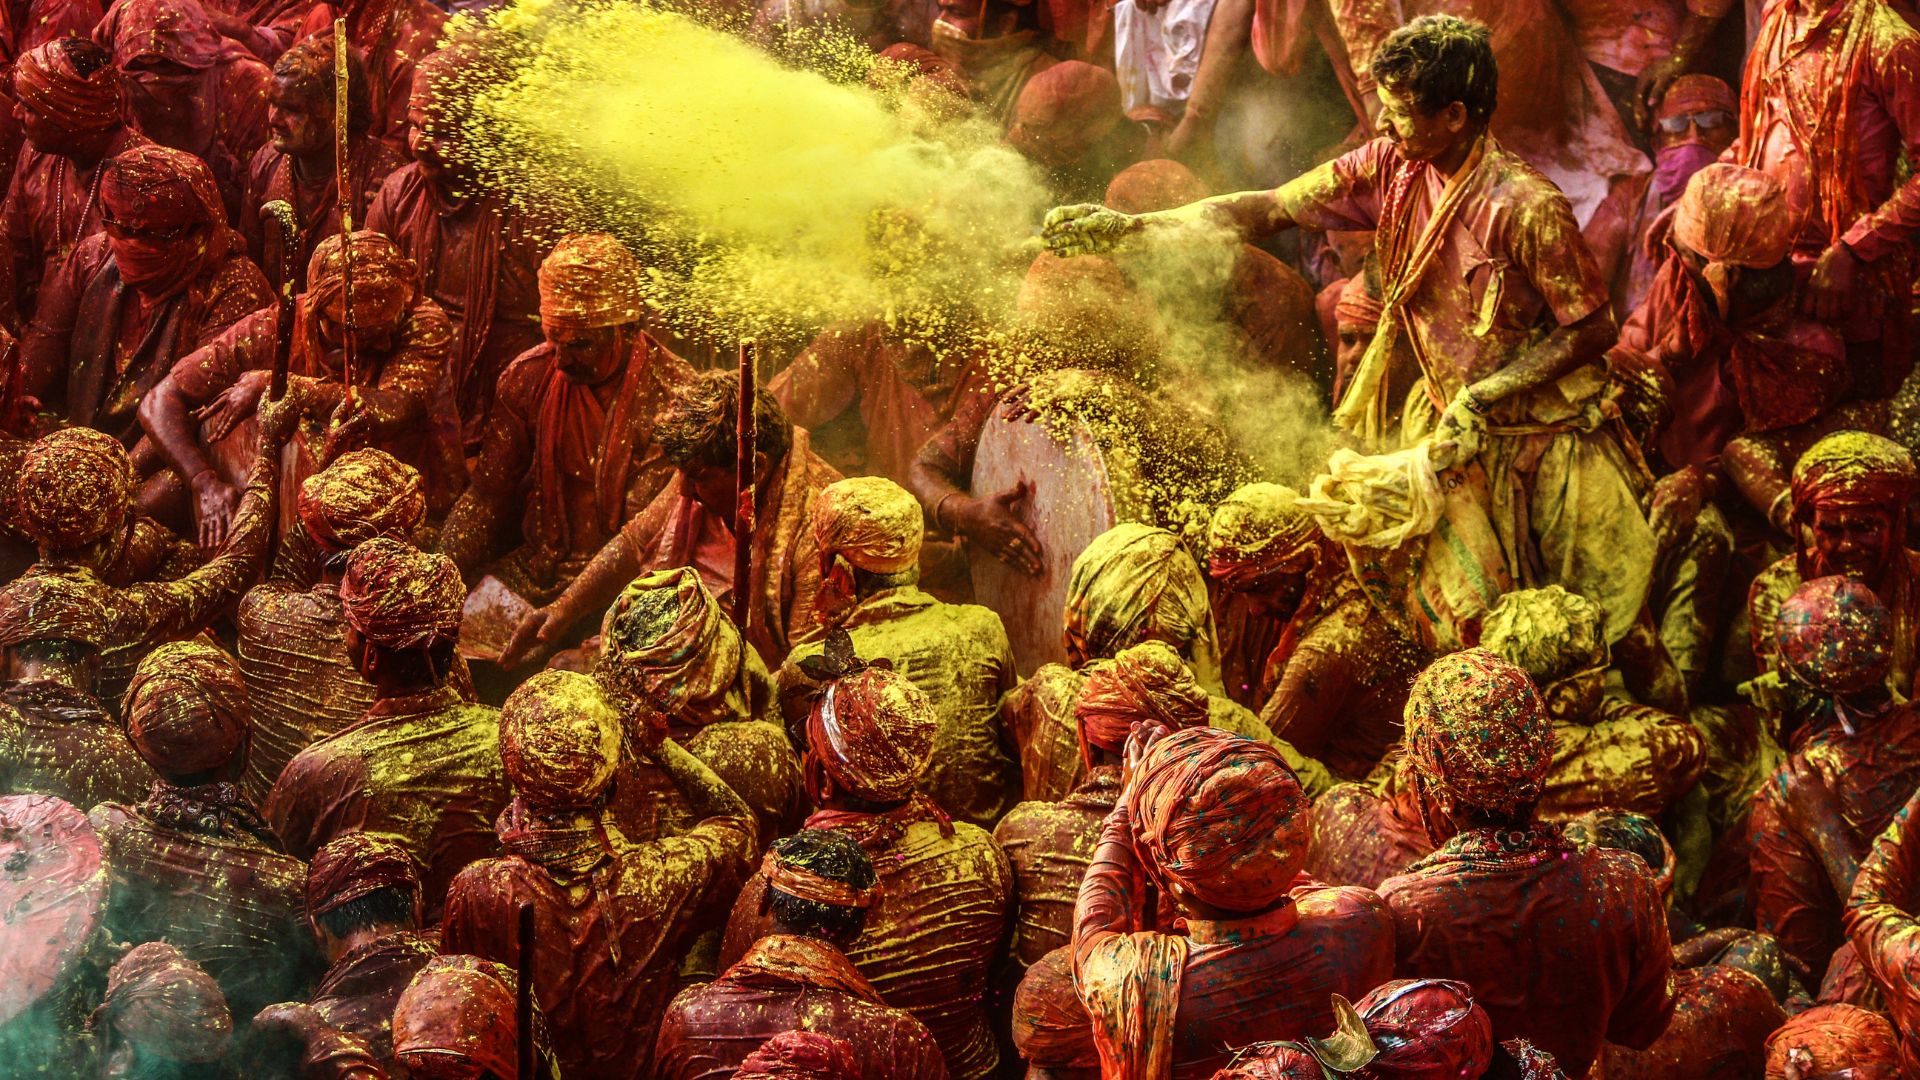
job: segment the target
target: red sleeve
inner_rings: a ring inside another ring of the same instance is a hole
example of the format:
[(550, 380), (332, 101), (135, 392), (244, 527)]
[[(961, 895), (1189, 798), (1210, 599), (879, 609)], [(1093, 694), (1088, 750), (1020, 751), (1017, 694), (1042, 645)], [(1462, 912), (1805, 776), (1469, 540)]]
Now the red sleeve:
[(1671, 991), (1672, 950), (1665, 907), (1648, 870), (1630, 855), (1613, 860), (1620, 877), (1627, 879), (1618, 893), (1631, 908), (1636, 936), (1633, 945), (1633, 966), (1626, 989), (1609, 1018), (1608, 1040), (1638, 1050), (1646, 1050), (1666, 1031), (1675, 1006)]
[(1781, 792), (1789, 764), (1767, 782), (1753, 802), (1749, 825), (1751, 846), (1749, 887), (1758, 930), (1774, 935), (1781, 947), (1802, 961), (1810, 970), (1823, 971), (1828, 964), (1829, 927), (1839, 908), (1818, 856), (1789, 820)]
[[(1899, 130), (1908, 161), (1920, 158), (1920, 37), (1902, 25), (1896, 42), (1874, 60), (1875, 93)], [(1909, 176), (1884, 203), (1854, 223), (1840, 238), (1861, 259), (1872, 263), (1893, 252), (1910, 247), (1920, 221), (1920, 172)]]
[(508, 949), (504, 935), (517, 932), (517, 919), (509, 918), (499, 905), (492, 903), (492, 882), (487, 878), (491, 863), (483, 862), (462, 869), (449, 885), (441, 932), (441, 947), (444, 954), (475, 955), (509, 964), (515, 963), (517, 949)]
[(189, 403), (200, 404), (210, 401), (234, 382), (244, 370), (271, 368), (273, 351), (277, 346), (278, 307), (268, 306), (240, 319), (206, 344), (176, 361), (168, 377)]
[(1920, 1009), (1920, 921), (1912, 912), (1920, 909), (1920, 859), (1920, 791), (1913, 797), (1876, 841), (1857, 874), (1846, 914), (1846, 930), (1858, 956), (1873, 980), (1893, 1000), (1895, 1017)]
[(1515, 217), (1509, 246), (1514, 261), (1543, 300), (1560, 326), (1570, 326), (1607, 307), (1609, 300), (1608, 289), (1565, 196), (1549, 184), (1542, 182), (1541, 198), (1521, 217)]

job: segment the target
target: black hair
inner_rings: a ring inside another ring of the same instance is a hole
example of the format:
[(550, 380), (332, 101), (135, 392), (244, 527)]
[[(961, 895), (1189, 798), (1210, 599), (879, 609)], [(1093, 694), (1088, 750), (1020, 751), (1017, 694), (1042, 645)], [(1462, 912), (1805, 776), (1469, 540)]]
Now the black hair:
[(11, 647), (16, 657), (22, 660), (67, 664), (78, 664), (87, 662), (99, 656), (99, 650), (91, 644), (64, 638), (46, 638), (19, 642)]
[(108, 50), (90, 39), (71, 36), (56, 39), (54, 48), (69, 61), (80, 78), (89, 78), (96, 72), (111, 65), (112, 57)]
[(1489, 29), (1482, 23), (1449, 15), (1422, 15), (1391, 33), (1372, 55), (1369, 71), (1379, 85), (1410, 97), (1421, 113), (1434, 114), (1456, 101), (1463, 104), (1470, 119), (1485, 123), (1493, 114), (1497, 105), (1498, 76)]
[[(776, 841), (771, 848), (781, 861), (801, 867), (818, 876), (844, 883), (856, 889), (870, 889), (878, 879), (867, 853), (846, 834), (826, 829), (808, 829)], [(783, 929), (846, 943), (857, 937), (865, 921), (865, 909), (827, 904), (795, 897), (770, 886), (767, 890), (768, 905)]]
[[(737, 461), (737, 400), (739, 392), (738, 375), (729, 371), (710, 371), (699, 373), (673, 395), (656, 424), (655, 439), (668, 461), (679, 467), (733, 467)], [(775, 462), (784, 458), (791, 446), (791, 425), (775, 399), (765, 388), (756, 388), (756, 450)]]
[(335, 937), (344, 938), (356, 931), (383, 925), (412, 926), (415, 922), (414, 898), (410, 890), (396, 886), (381, 888), (343, 904), (316, 917), (316, 922)]
[[(331, 29), (295, 43), (275, 61), (272, 67), (272, 76), (284, 82), (295, 95), (307, 100), (332, 101), (335, 95), (335, 45)], [(348, 51), (348, 122), (350, 134), (360, 135), (371, 129), (374, 117), (370, 89), (361, 50), (350, 47)]]

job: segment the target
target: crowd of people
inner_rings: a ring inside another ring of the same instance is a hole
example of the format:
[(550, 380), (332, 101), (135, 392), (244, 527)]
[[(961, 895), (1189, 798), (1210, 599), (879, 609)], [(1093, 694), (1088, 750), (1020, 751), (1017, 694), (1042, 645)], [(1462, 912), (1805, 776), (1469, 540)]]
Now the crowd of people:
[[(488, 25), (421, 0), (0, 0), (0, 162), (0, 844), (0, 1075), (61, 1078), (1028, 1080), (1920, 1079), (1920, 556), (1906, 541), (1920, 489), (1913, 316), (1920, 301), (1920, 14), (1887, 0), (1459, 0), (1446, 4), (1249, 0), (772, 0), (713, 21), (773, 54), (795, 34), (850, 37), (953, 123), (990, 123), (1053, 195), (1008, 333), (911, 334), (883, 313), (733, 359), (658, 318), (640, 238), (549, 230), (537, 207), (489, 181), (469, 111)], [(1289, 477), (1180, 381), (1172, 323), (1206, 323), (1216, 366), (1311, 386), (1322, 413), (1274, 403), (1268, 432), (1330, 424), (1332, 451)], [(1172, 482), (1176, 499), (975, 480), (1046, 440), (1084, 476)], [(1172, 296), (1145, 281), (1209, 244), (1232, 270)], [(1085, 425), (1090, 399), (1121, 420), (1124, 455)]]

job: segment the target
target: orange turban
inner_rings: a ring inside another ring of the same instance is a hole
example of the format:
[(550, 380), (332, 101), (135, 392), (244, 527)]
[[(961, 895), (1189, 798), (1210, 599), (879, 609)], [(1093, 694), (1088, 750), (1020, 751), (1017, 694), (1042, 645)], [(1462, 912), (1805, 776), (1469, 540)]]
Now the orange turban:
[(1737, 268), (1763, 268), (1775, 266), (1788, 256), (1796, 230), (1783, 185), (1765, 172), (1729, 163), (1717, 162), (1702, 168), (1690, 178), (1674, 212), (1672, 234), (1674, 241), (1708, 262), (1703, 274), (1721, 312), (1725, 313)]
[(1723, 80), (1710, 75), (1691, 73), (1679, 77), (1670, 84), (1656, 113), (1656, 120), (1713, 110), (1725, 111), (1735, 118), (1738, 113), (1738, 101), (1731, 87)]
[(650, 571), (628, 585), (603, 618), (601, 649), (593, 675), (625, 710), (642, 709), (641, 722), (701, 726), (722, 721), (751, 719), (753, 685), (767, 677), (757, 654), (745, 646), (739, 630), (725, 616), (692, 567)]
[(16, 480), (17, 525), (36, 543), (51, 550), (69, 550), (91, 544), (120, 530), (131, 512), (135, 478), (130, 460), (122, 444), (101, 432), (86, 428), (68, 428), (46, 435), (29, 446)]
[(1062, 61), (1031, 77), (1019, 93), (1006, 141), (1031, 160), (1046, 166), (1066, 166), (1078, 161), (1098, 142), (1126, 120), (1121, 89), (1116, 75), (1106, 68), (1081, 61)]
[(917, 500), (900, 485), (884, 477), (864, 476), (839, 480), (823, 489), (811, 505), (811, 528), (826, 575), (835, 556), (844, 558), (853, 568), (887, 576), (917, 567), (924, 531), (923, 513)]
[[(354, 315), (357, 329), (378, 328), (396, 326), (418, 299), (421, 287), (419, 269), (390, 238), (379, 232), (364, 229), (353, 232), (351, 242)], [(310, 257), (306, 289), (301, 310), (310, 327), (306, 336), (317, 334), (318, 327), (311, 324), (315, 312), (325, 312), (330, 319), (344, 317), (347, 241), (337, 232), (321, 240)]]
[(347, 904), (384, 889), (397, 889), (407, 893), (418, 903), (422, 892), (419, 862), (407, 847), (388, 835), (356, 830), (338, 834), (314, 853), (307, 874), (304, 892), (306, 911), (310, 921)]
[(223, 650), (200, 639), (164, 643), (141, 660), (127, 689), (123, 711), (129, 738), (142, 758), (164, 777), (184, 777), (225, 767), (246, 749), (250, 727), (250, 712), (245, 684), (235, 660)]
[(868, 668), (829, 683), (807, 720), (807, 760), (824, 771), (839, 789), (858, 799), (874, 803), (895, 803), (908, 798), (931, 756), (938, 720), (926, 695), (906, 677), (884, 668)]
[(560, 240), (538, 267), (541, 323), (548, 329), (589, 330), (638, 322), (644, 312), (640, 291), (641, 269), (631, 253), (619, 240), (606, 233), (572, 234)]
[(1212, 906), (1236, 912), (1259, 912), (1285, 896), (1306, 859), (1310, 827), (1309, 802), (1299, 782), (1276, 749), (1250, 739), (1205, 727), (1177, 732), (1158, 741), (1142, 760), (1126, 800), (1136, 849), (1153, 874), (1172, 889)]
[(1099, 1069), (1100, 1061), (1094, 1038), (1091, 1019), (1074, 986), (1072, 946), (1063, 946), (1049, 952), (1026, 971), (1017, 988), (1012, 1002), (1012, 1039), (1021, 1058), (1037, 1069)]
[(1478, 647), (1439, 658), (1416, 679), (1405, 708), (1405, 743), (1409, 764), (1422, 780), (1454, 801), (1475, 808), (1510, 814), (1538, 802), (1551, 761), (1555, 742), (1547, 712), (1532, 681), (1522, 669)]
[(408, 541), (425, 514), (425, 498), (419, 471), (381, 450), (368, 448), (346, 452), (302, 483), (297, 504), (298, 516), (312, 538), (330, 552), (344, 552), (378, 536)]
[[(516, 979), (513, 970), (495, 962), (464, 955), (444, 955), (430, 960), (415, 976), (397, 1000), (391, 1026), (394, 1055), (404, 1065), (429, 1056), (463, 1060), (502, 1077), (518, 1076), (517, 1047)], [(542, 1033), (537, 1023), (536, 1038)]]
[(98, 1032), (105, 1027), (146, 1054), (187, 1064), (218, 1062), (226, 1052), (232, 1033), (231, 1017), (223, 993), (211, 977), (169, 943), (151, 942), (135, 946), (109, 972), (104, 1000), (93, 1013), (88, 1027)]
[(555, 810), (591, 806), (606, 790), (619, 763), (621, 744), (618, 718), (592, 677), (574, 672), (547, 669), (533, 676), (509, 695), (500, 714), (500, 750), (505, 773), (515, 791), (542, 809)]
[(1015, 298), (1019, 323), (1065, 365), (1134, 371), (1159, 352), (1165, 331), (1153, 301), (1129, 281), (1116, 262), (1104, 255), (1057, 256), (1043, 252), (1033, 260)]
[(1198, 201), (1207, 195), (1206, 187), (1193, 171), (1180, 162), (1168, 159), (1152, 159), (1131, 165), (1116, 175), (1106, 189), (1103, 201), (1110, 208), (1127, 214), (1138, 214), (1168, 210)]
[(441, 554), (423, 552), (403, 541), (380, 536), (357, 546), (348, 556), (339, 592), (345, 622), (370, 642), (392, 650), (427, 648), (457, 639), (466, 590), (454, 561)]
[(830, 1034), (796, 1030), (778, 1034), (764, 1043), (743, 1061), (734, 1075), (735, 1080), (858, 1080), (865, 1076), (853, 1053), (852, 1045), (846, 1039)]
[(1384, 303), (1380, 297), (1369, 292), (1365, 272), (1348, 277), (1341, 287), (1335, 307), (1336, 331), (1350, 329), (1370, 333), (1376, 330), (1384, 311)]
[(1098, 661), (1087, 668), (1087, 679), (1074, 706), (1083, 761), (1092, 768), (1092, 748), (1120, 752), (1135, 722), (1157, 722), (1174, 731), (1208, 724), (1211, 697), (1195, 680), (1191, 670), (1172, 648), (1161, 641), (1149, 641), (1122, 651), (1110, 661)]
[(1766, 1080), (1785, 1080), (1790, 1061), (1799, 1060), (1802, 1075), (1818, 1076), (1851, 1070), (1852, 1080), (1899, 1080), (1898, 1041), (1893, 1026), (1882, 1016), (1850, 1004), (1819, 1005), (1793, 1017), (1766, 1039)]

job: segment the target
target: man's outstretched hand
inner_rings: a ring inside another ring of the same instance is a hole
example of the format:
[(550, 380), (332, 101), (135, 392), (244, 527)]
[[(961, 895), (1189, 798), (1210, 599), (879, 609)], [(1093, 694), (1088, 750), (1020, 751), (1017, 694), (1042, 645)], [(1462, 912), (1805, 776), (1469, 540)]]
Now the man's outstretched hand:
[(1125, 237), (1139, 229), (1141, 219), (1095, 204), (1079, 204), (1054, 208), (1048, 212), (1042, 227), (1042, 239), (1050, 253), (1062, 257), (1107, 253), (1118, 247)]

